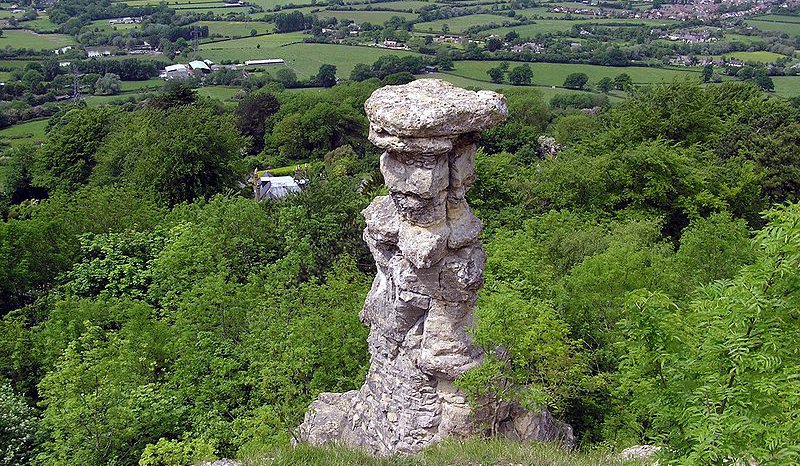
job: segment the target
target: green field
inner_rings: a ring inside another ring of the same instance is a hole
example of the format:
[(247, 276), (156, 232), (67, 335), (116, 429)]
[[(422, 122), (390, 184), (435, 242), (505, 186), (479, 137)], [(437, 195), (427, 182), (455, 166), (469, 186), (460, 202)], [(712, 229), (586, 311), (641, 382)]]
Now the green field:
[[(621, 73), (627, 73), (636, 84), (667, 82), (682, 78), (698, 79), (699, 71), (688, 69), (669, 69), (642, 67), (610, 67), (597, 65), (575, 64), (531, 63), (530, 65), (533, 71), (533, 84), (543, 86), (562, 86), (567, 74), (578, 72), (586, 73), (590, 77), (589, 85), (591, 86), (604, 77), (614, 77)], [(455, 69), (446, 74), (454, 75), (481, 81), (490, 81), (485, 71), (501, 63), (497, 61), (461, 61), (454, 64)], [(511, 68), (518, 65), (518, 63), (511, 63)]]
[(800, 96), (800, 76), (778, 76), (772, 77), (775, 87), (775, 93), (781, 96), (789, 98), (790, 97)]
[(139, 81), (123, 81), (121, 84), (121, 88), (122, 92), (133, 92), (143, 90), (159, 89), (164, 86), (164, 81), (161, 79), (149, 79), (151, 80)]
[(59, 26), (54, 23), (50, 21), (47, 15), (40, 15), (37, 19), (29, 21), (21, 22), (20, 26), (27, 28), (38, 33), (53, 33), (58, 31)]
[(176, 12), (179, 14), (206, 13), (211, 13), (221, 15), (225, 15), (229, 13), (246, 13), (250, 11), (249, 7), (192, 7), (188, 8), (175, 8)]
[(9, 46), (13, 48), (26, 48), (40, 50), (54, 50), (69, 45), (73, 45), (75, 42), (73, 38), (69, 36), (61, 34), (40, 34), (32, 31), (19, 29), (7, 29), (3, 31), (3, 35), (0, 39), (0, 49)]
[(10, 143), (12, 147), (27, 143), (34, 143), (43, 141), (45, 138), (45, 129), (48, 123), (48, 119), (31, 121), (19, 124), (0, 130), (0, 140)]
[(388, 11), (364, 11), (360, 10), (350, 11), (334, 11), (324, 10), (313, 14), (320, 18), (332, 17), (341, 20), (351, 20), (358, 24), (369, 23), (376, 25), (381, 25), (395, 16), (408, 20), (416, 18), (416, 14), (411, 13)]
[[(419, 78), (438, 78), (449, 82), (457, 86), (465, 88), (487, 89), (491, 89), (495, 90), (514, 87), (508, 84), (497, 84), (490, 82), (472, 79), (461, 76), (451, 74), (447, 73), (433, 73), (422, 76)], [(595, 95), (595, 92), (575, 90), (549, 86), (537, 85), (524, 87), (540, 94), (547, 100), (558, 94), (590, 94)], [(613, 102), (622, 100), (622, 96), (611, 94), (608, 98)]]
[(121, 24), (111, 25), (108, 20), (96, 20), (92, 21), (90, 25), (86, 26), (90, 30), (96, 30), (108, 32), (109, 31), (124, 31), (138, 28), (141, 25), (137, 24)]
[(626, 24), (632, 26), (640, 25), (655, 26), (671, 24), (675, 21), (667, 20), (629, 20), (609, 18), (591, 19), (565, 20), (538, 20), (534, 23), (520, 26), (504, 27), (497, 28), (485, 31), (485, 34), (498, 34), (503, 35), (511, 30), (515, 30), (521, 37), (533, 37), (539, 34), (544, 34), (570, 31), (575, 24)]
[(727, 58), (733, 58), (747, 62), (768, 63), (772, 63), (779, 59), (784, 57), (784, 55), (766, 51), (757, 51), (753, 52), (734, 52), (723, 55)]
[(767, 15), (757, 16), (752, 19), (758, 20), (778, 22), (793, 23), (800, 24), (800, 16), (778, 15), (773, 15), (769, 14), (771, 15)]
[(201, 26), (208, 26), (210, 35), (219, 35), (225, 37), (249, 37), (252, 30), (256, 30), (257, 34), (264, 34), (274, 32), (274, 24), (257, 21), (244, 22), (226, 21), (201, 21), (193, 24)]
[(277, 58), (283, 58), (290, 67), (301, 77), (309, 77), (316, 74), (320, 66), (324, 64), (334, 64), (337, 68), (337, 75), (342, 78), (348, 78), (354, 66), (359, 63), (371, 64), (381, 56), (386, 55), (397, 55), (401, 56), (418, 55), (416, 52), (391, 50), (373, 47), (351, 46), (328, 44), (297, 43), (275, 50)]
[(800, 23), (779, 22), (758, 20), (747, 20), (746, 24), (757, 28), (760, 30), (767, 32), (774, 32), (785, 33), (791, 36), (796, 36), (800, 35)]
[(429, 6), (436, 5), (436, 3), (417, 0), (399, 0), (401, 1), (396, 1), (377, 3), (366, 3), (368, 4), (361, 3), (357, 4), (351, 3), (347, 4), (353, 6), (359, 5), (359, 8), (366, 8), (368, 7), (374, 10), (382, 9), (401, 10), (407, 10), (418, 11), (418, 10)]
[[(249, 3), (252, 3), (261, 7), (268, 11), (274, 10), (278, 6), (285, 7), (291, 5), (305, 5), (307, 6), (315, 3), (310, 0), (250, 0)], [(317, 9), (325, 5), (321, 4), (316, 7)]]
[(232, 101), (232, 99), (239, 91), (240, 93), (240, 88), (236, 87), (216, 86), (207, 86), (196, 89), (199, 95), (214, 98), (224, 102), (227, 101)]
[(763, 38), (759, 36), (750, 36), (738, 34), (733, 34), (725, 33), (723, 39), (726, 42), (742, 42), (747, 44), (751, 44), (755, 42), (764, 42)]
[(451, 33), (460, 33), (473, 26), (487, 25), (493, 23), (501, 25), (505, 22), (515, 23), (515, 20), (506, 16), (487, 14), (478, 14), (474, 15), (455, 17), (446, 19), (420, 23), (414, 25), (414, 30), (422, 32), (443, 32), (442, 29), (445, 24)]
[(282, 34), (273, 34), (261, 36), (230, 40), (221, 41), (212, 43), (201, 44), (200, 51), (202, 58), (209, 59), (218, 63), (224, 60), (229, 60), (235, 62), (242, 62), (246, 60), (274, 58), (283, 58), (276, 55), (274, 51), (282, 46), (295, 42), (300, 42), (307, 36), (300, 32), (293, 32)]

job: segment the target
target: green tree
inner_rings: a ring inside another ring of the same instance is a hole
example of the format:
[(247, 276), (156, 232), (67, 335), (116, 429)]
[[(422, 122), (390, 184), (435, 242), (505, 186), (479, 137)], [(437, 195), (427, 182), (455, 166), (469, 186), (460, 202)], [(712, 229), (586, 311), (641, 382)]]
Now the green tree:
[(626, 73), (621, 73), (614, 78), (614, 83), (615, 89), (627, 91), (632, 85), (632, 78)]
[(95, 175), (95, 181), (99, 183), (115, 182), (129, 184), (142, 190), (152, 192), (160, 199), (170, 205), (199, 198), (207, 198), (226, 189), (233, 188), (242, 170), (238, 166), (241, 151), (245, 145), (236, 128), (232, 117), (214, 114), (210, 109), (191, 106), (187, 106), (166, 111), (150, 110), (138, 112), (131, 116), (123, 127), (109, 137), (98, 156), (99, 163)]
[(32, 183), (49, 191), (65, 190), (70, 191), (78, 188), (87, 181), (96, 163), (96, 154), (105, 137), (112, 131), (121, 115), (119, 111), (108, 107), (99, 108), (78, 108), (70, 110), (51, 121), (52, 126), (46, 142), (39, 151), (31, 169), (33, 176)]
[(262, 92), (248, 94), (240, 100), (234, 114), (236, 118), (236, 125), (242, 135), (249, 137), (251, 141), (250, 153), (257, 153), (264, 149), (267, 120), (279, 110), (280, 106), (278, 101), (273, 94)]
[(565, 79), (564, 83), (564, 87), (572, 89), (583, 89), (587, 83), (589, 79), (588, 75), (584, 73), (570, 73)]
[(607, 95), (614, 87), (614, 83), (612, 79), (608, 77), (603, 77), (597, 84), (599, 90)]
[(50, 437), (44, 446), (43, 461), (47, 464), (66, 464), (99, 466), (111, 463), (135, 464), (148, 441), (156, 441), (162, 434), (175, 430), (179, 421), (179, 406), (160, 388), (156, 379), (160, 369), (155, 354), (165, 342), (165, 335), (152, 323), (144, 318), (149, 311), (143, 304), (132, 304), (131, 312), (141, 315), (119, 332), (107, 332), (91, 324), (80, 337), (69, 344), (52, 371), (43, 378), (39, 386), (44, 408), (42, 423)]
[(713, 74), (713, 66), (712, 64), (708, 64), (703, 67), (702, 74), (702, 82), (707, 83), (711, 81)]
[(359, 112), (348, 106), (339, 106), (326, 102), (321, 102), (304, 111), (289, 114), (276, 123), (270, 138), (270, 144), (283, 156), (291, 160), (306, 160), (314, 156), (320, 157), (329, 151), (342, 145), (349, 144), (354, 147), (363, 147), (363, 137), (367, 124), (365, 117)]
[(95, 95), (116, 95), (120, 93), (121, 89), (121, 81), (119, 75), (112, 73), (107, 73), (98, 79), (95, 83), (94, 87), (95, 91), (94, 90)]
[(514, 67), (509, 73), (508, 76), (510, 82), (515, 85), (530, 85), (532, 80), (533, 74), (529, 64), (525, 64)]
[(337, 80), (336, 75), (336, 66), (327, 64), (321, 65), (317, 74), (313, 80), (323, 87), (331, 87), (336, 84)]
[(800, 427), (795, 411), (800, 402), (793, 374), (799, 362), (791, 344), (800, 336), (794, 317), (797, 295), (797, 266), (800, 262), (800, 210), (796, 203), (768, 213), (769, 224), (756, 237), (757, 257), (754, 263), (743, 268), (733, 279), (715, 282), (701, 289), (690, 304), (682, 305), (657, 292), (639, 292), (631, 301), (632, 313), (621, 325), (626, 335), (620, 346), (625, 348), (617, 395), (626, 398), (633, 430), (646, 425), (645, 435), (663, 437), (674, 456), (695, 464), (720, 461), (724, 458), (791, 464), (799, 459), (795, 441)]
[(16, 394), (8, 383), (3, 381), (0, 385), (0, 444), (2, 448), (0, 452), (0, 466), (15, 466), (29, 464), (35, 455), (39, 440), (38, 425), (38, 420), (34, 409), (27, 405), (23, 397)]
[(497, 83), (502, 83), (504, 79), (505, 75), (505, 70), (499, 67), (493, 67), (488, 70), (487, 73), (492, 81), (492, 82)]
[(293, 70), (289, 68), (280, 68), (275, 75), (277, 80), (287, 88), (291, 88), (296, 86), (297, 82), (297, 77)]

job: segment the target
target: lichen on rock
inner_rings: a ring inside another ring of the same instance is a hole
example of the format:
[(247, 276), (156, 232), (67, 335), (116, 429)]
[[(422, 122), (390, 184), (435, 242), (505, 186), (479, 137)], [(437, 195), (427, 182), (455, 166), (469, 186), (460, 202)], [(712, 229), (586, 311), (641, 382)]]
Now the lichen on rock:
[[(465, 437), (482, 433), (485, 425), (453, 382), (459, 376), (482, 361), (482, 352), (472, 344), (469, 332), (478, 290), (482, 286), (485, 256), (479, 237), (483, 226), (467, 205), (465, 194), (475, 181), (475, 145), (480, 131), (504, 121), (508, 113), (504, 96), (490, 91), (469, 92), (437, 79), (421, 79), (402, 86), (387, 86), (375, 91), (364, 105), (370, 124), (370, 141), (386, 151), (381, 158), (381, 169), (390, 195), (377, 197), (363, 212), (366, 222), (364, 237), (376, 261), (377, 273), (360, 316), (362, 322), (370, 327), (368, 342), (371, 360), (365, 383), (360, 389), (341, 394), (323, 393), (310, 407), (299, 430), (301, 440), (314, 444), (341, 443), (377, 454), (412, 453), (450, 436)], [(553, 419), (546, 410), (531, 414), (509, 404), (499, 433), (511, 438), (574, 442), (570, 427)]]

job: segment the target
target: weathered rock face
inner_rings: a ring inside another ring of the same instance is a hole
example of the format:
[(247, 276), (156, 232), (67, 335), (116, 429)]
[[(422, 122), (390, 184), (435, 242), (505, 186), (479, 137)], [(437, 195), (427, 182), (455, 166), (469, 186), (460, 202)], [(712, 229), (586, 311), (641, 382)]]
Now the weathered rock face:
[[(507, 112), (504, 96), (488, 91), (470, 92), (435, 79), (424, 79), (400, 86), (388, 86), (375, 91), (364, 105), (371, 124), (369, 140), (386, 151), (381, 158), (381, 168), (390, 195), (377, 197), (363, 212), (367, 226), (363, 235), (375, 259), (378, 271), (360, 317), (371, 328), (368, 340), (372, 363), (362, 389), (341, 394), (323, 393), (311, 406), (300, 429), (300, 439), (315, 444), (338, 442), (380, 454), (415, 452), (448, 436), (464, 437), (478, 433), (484, 426), (473, 414), (464, 395), (452, 385), (455, 378), (481, 362), (481, 352), (470, 343), (469, 330), (478, 289), (482, 286), (485, 257), (479, 238), (482, 226), (465, 201), (465, 194), (475, 180), (475, 142), (480, 131), (504, 120)], [(509, 407), (499, 433), (515, 439), (572, 440), (571, 430), (544, 411), (534, 414)]]

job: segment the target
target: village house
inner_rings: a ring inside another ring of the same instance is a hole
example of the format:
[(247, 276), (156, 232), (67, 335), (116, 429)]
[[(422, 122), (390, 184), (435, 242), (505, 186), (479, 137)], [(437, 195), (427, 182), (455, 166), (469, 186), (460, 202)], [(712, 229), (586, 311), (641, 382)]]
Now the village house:
[(531, 42), (527, 42), (519, 45), (512, 46), (510, 50), (515, 53), (521, 53), (526, 51), (530, 51), (534, 53), (541, 53), (546, 49), (543, 45), (536, 43)]

